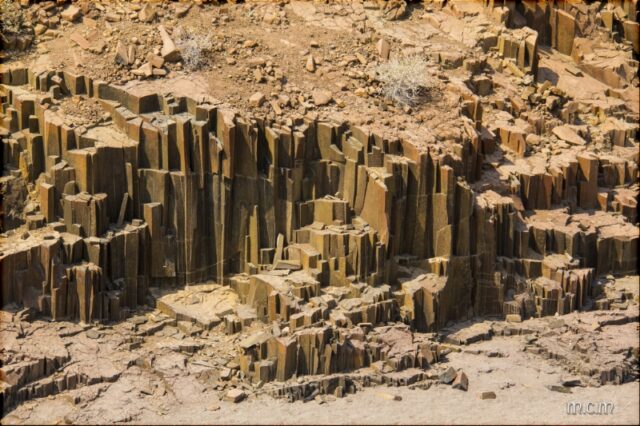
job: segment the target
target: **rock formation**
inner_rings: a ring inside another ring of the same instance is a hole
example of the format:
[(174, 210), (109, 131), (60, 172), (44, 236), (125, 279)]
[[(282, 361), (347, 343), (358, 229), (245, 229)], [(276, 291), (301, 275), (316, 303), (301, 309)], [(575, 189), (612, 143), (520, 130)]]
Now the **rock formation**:
[[(637, 86), (638, 24), (633, 19), (637, 2), (624, 1), (621, 5), (484, 2), (481, 6), (425, 1), (430, 11), (424, 22), (455, 39), (457, 29), (442, 20), (469, 18), (505, 25), (498, 34), (479, 30), (460, 43), (475, 48), (476, 57), (464, 57), (452, 51), (429, 52), (441, 70), (464, 70), (465, 78), (441, 78), (435, 87), (455, 108), (443, 113), (449, 128), (423, 141), (336, 114), (281, 114), (286, 101), (256, 91), (249, 100), (250, 110), (240, 110), (210, 96), (193, 96), (108, 82), (75, 71), (14, 63), (0, 68), (0, 131), (3, 154), (3, 190), (17, 210), (5, 210), (0, 246), (2, 306), (10, 311), (25, 309), (41, 318), (87, 324), (124, 322), (148, 305), (165, 315), (159, 323), (176, 327), (189, 337), (218, 328), (228, 335), (249, 334), (237, 344), (233, 367), (250, 383), (286, 382), (301, 375), (324, 376), (312, 385), (291, 384), (271, 390), (273, 395), (302, 400), (314, 392), (344, 394), (356, 388), (349, 373), (367, 367), (390, 373), (411, 372), (396, 380), (406, 385), (427, 380), (426, 368), (439, 362), (447, 346), (433, 336), (459, 322), (489, 315), (515, 321), (610, 307), (603, 282), (637, 274), (638, 220), (638, 174), (637, 109), (622, 91)], [(141, 65), (134, 46), (117, 43), (114, 61), (140, 79), (161, 77), (183, 58), (166, 27), (158, 26), (162, 49)], [(570, 75), (585, 75), (610, 87), (598, 100), (576, 99), (550, 81), (547, 50), (567, 56)], [(60, 104), (78, 98), (95, 104), (95, 117), (82, 125), (69, 125)], [(401, 0), (367, 7), (386, 20), (400, 20), (412, 9)], [(13, 381), (6, 407), (30, 397), (25, 384), (46, 373), (26, 373)], [(315, 91), (301, 102), (320, 108), (340, 101), (329, 92)], [(60, 17), (72, 25), (90, 6), (66, 8)], [(157, 11), (149, 4), (135, 11), (138, 21), (153, 22)], [(306, 53), (302, 71), (315, 76), (322, 63)], [(262, 60), (256, 60), (257, 83), (276, 73)], [(381, 38), (377, 48), (384, 61), (395, 54), (389, 42)], [(500, 332), (494, 331), (450, 338), (455, 345)], [(632, 51), (612, 57), (605, 47), (626, 42)], [(467, 390), (468, 377), (453, 371), (454, 388)], [(519, 79), (518, 91), (496, 76), (497, 72)], [(632, 375), (602, 372), (602, 384)], [(6, 41), (15, 49), (30, 44), (21, 35)], [(73, 38), (82, 49), (92, 49), (80, 33)], [(550, 350), (542, 340), (527, 347), (537, 351)], [(237, 392), (226, 397), (236, 403), (246, 396)], [(261, 114), (259, 108), (274, 108), (277, 116)], [(45, 368), (67, 363), (63, 356)], [(46, 386), (76, 387), (67, 381)], [(608, 33), (610, 40), (593, 36)]]

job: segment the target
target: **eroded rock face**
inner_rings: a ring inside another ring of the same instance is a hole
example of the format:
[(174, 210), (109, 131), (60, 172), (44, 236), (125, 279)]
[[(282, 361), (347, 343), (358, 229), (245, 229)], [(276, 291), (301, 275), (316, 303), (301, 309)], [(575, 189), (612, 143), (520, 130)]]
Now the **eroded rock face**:
[[(41, 208), (48, 225), (41, 231), (45, 239), (12, 244), (3, 253), (5, 302), (29, 306), (55, 318), (76, 318), (85, 321), (122, 318), (122, 309), (144, 304), (148, 286), (192, 284), (213, 278), (221, 282), (234, 273), (250, 274), (248, 285), (236, 285), (240, 297), (259, 310), (259, 317), (279, 315), (285, 320), (301, 311), (294, 300), (320, 297), (319, 288), (392, 285), (377, 301), (363, 303), (382, 312), (345, 317), (349, 323), (385, 321), (401, 315), (420, 329), (434, 330), (446, 323), (479, 314), (505, 312), (524, 316), (570, 312), (586, 304), (595, 275), (606, 273), (632, 273), (636, 255), (637, 227), (613, 215), (561, 217), (558, 213), (523, 215), (513, 200), (489, 190), (477, 195), (464, 180), (456, 179), (456, 171), (465, 169), (468, 182), (476, 182), (485, 149), (473, 125), (465, 127), (460, 156), (443, 155), (436, 149), (417, 149), (407, 141), (387, 141), (363, 127), (301, 118), (290, 127), (274, 126), (234, 112), (210, 99), (195, 100), (170, 96), (131, 94), (121, 88), (65, 72), (58, 78), (63, 93), (95, 96), (114, 119), (89, 130), (62, 126), (48, 109), (47, 99), (36, 92), (52, 85), (56, 73), (45, 73), (43, 78), (28, 78), (35, 93), (21, 85), (30, 71), (18, 68), (4, 73), (8, 83), (4, 122), (14, 135), (4, 141), (10, 166), (23, 166), (31, 180), (44, 173), (37, 183)], [(558, 167), (538, 172), (518, 168), (523, 208), (530, 210), (566, 203), (584, 209), (598, 208), (600, 171), (607, 165), (595, 154), (587, 152), (558, 161)], [(535, 311), (505, 299), (503, 279), (533, 280), (544, 276), (548, 284), (532, 284), (530, 297), (541, 298)], [(304, 271), (293, 301), (279, 300), (277, 308), (269, 305), (270, 293), (288, 293), (260, 276), (286, 277), (298, 270)], [(614, 182), (625, 183), (638, 167), (633, 163), (622, 164), (623, 168), (612, 168)], [(34, 281), (44, 283), (37, 295), (23, 291)], [(428, 285), (408, 280), (421, 274), (433, 277)], [(549, 259), (556, 253), (568, 253), (570, 264)], [(25, 151), (17, 141), (21, 138), (29, 145)], [(506, 146), (513, 136), (501, 136)]]
[[(571, 334), (594, 331), (544, 318), (593, 309), (630, 309), (602, 319), (632, 335), (629, 322), (637, 321), (638, 155), (637, 107), (629, 103), (629, 87), (636, 86), (632, 16), (636, 11), (602, 6), (598, 23), (593, 6), (513, 5), (430, 2), (419, 14), (402, 0), (337, 6), (337, 20), (322, 6), (297, 1), (286, 9), (312, 25), (333, 23), (339, 29), (374, 27), (382, 37), (370, 38), (376, 57), (359, 52), (339, 57), (341, 65), (362, 67), (351, 75), (365, 82), (352, 93), (364, 100), (380, 91), (369, 61), (396, 59), (400, 45), (426, 56), (435, 68), (432, 103), (440, 105), (443, 123), (421, 111), (420, 127), (435, 127), (415, 137), (384, 130), (373, 120), (350, 121), (338, 114), (291, 114), (284, 112), (293, 102), (305, 109), (345, 108), (346, 85), (308, 88), (307, 93), (252, 90), (246, 113), (213, 98), (116, 85), (72, 71), (20, 65), (0, 68), (0, 133), (3, 143), (3, 194), (8, 194), (0, 245), (3, 309), (78, 324), (73, 332), (108, 345), (95, 350), (135, 349), (159, 335), (170, 340), (172, 351), (153, 361), (162, 372), (185, 369), (188, 357), (203, 350), (219, 333), (228, 345), (218, 378), (225, 382), (238, 378), (258, 389), (268, 382), (287, 382), (285, 386), (267, 388), (272, 395), (293, 400), (351, 393), (359, 383), (397, 383), (428, 388), (439, 375), (424, 372), (438, 365), (453, 347), (491, 340), (493, 336), (537, 335), (525, 345), (526, 352), (564, 361), (570, 369), (600, 384), (634, 380), (633, 343), (609, 344), (613, 333), (603, 333), (604, 354), (584, 363), (580, 354), (593, 349), (584, 340), (575, 345)], [(92, 376), (85, 365), (62, 376), (52, 371), (68, 364), (75, 355), (53, 335), (51, 353), (8, 358), (8, 405), (90, 384), (115, 382), (131, 363), (146, 365), (143, 359), (112, 360)], [(140, 60), (136, 41), (114, 42), (117, 66), (141, 79), (160, 79), (182, 67), (174, 32), (159, 24), (160, 46)], [(246, 59), (251, 84), (286, 84), (282, 70), (269, 59), (244, 53), (265, 43), (249, 39), (225, 61), (229, 66)], [(337, 63), (314, 42), (301, 54), (300, 73), (318, 80)], [(162, 20), (168, 7), (143, 5), (126, 15), (106, 13), (106, 22)], [(73, 32), (71, 39), (85, 51), (103, 51), (105, 42)], [(487, 315), (506, 317), (507, 323), (477, 323), (456, 331), (454, 324)], [(69, 27), (96, 8), (64, 8), (63, 19)], [(8, 333), (20, 341), (27, 323), (18, 315), (6, 320)], [(465, 391), (470, 385), (466, 373), (449, 369), (446, 381)], [(554, 82), (561, 72), (563, 81), (588, 82), (589, 96)], [(240, 402), (251, 394), (221, 386), (230, 402)], [(286, 23), (285, 10), (259, 19), (268, 23)], [(151, 304), (157, 308), (151, 319), (130, 316)], [(63, 118), (77, 107), (82, 114), (74, 126)], [(189, 4), (173, 8), (178, 18), (193, 13)], [(29, 351), (31, 343), (14, 343), (14, 353)], [(605, 30), (616, 35), (612, 42), (594, 35)], [(291, 383), (300, 376), (321, 376), (307, 383)], [(382, 111), (393, 105), (388, 99), (375, 99)], [(113, 338), (109, 324), (125, 327)]]

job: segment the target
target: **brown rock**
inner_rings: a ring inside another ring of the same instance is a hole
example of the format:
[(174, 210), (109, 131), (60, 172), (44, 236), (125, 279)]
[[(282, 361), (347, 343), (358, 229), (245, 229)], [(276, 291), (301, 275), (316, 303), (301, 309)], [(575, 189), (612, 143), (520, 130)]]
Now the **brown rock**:
[(315, 72), (316, 68), (316, 65), (314, 57), (311, 55), (309, 55), (306, 64), (305, 69), (310, 72)]
[(162, 41), (163, 45), (161, 50), (161, 54), (165, 61), (170, 62), (178, 62), (181, 58), (180, 51), (176, 46), (172, 39), (164, 27), (161, 24), (158, 28)]
[(567, 394), (573, 393), (571, 389), (568, 387), (563, 386), (559, 385), (548, 385), (547, 388), (552, 391), (562, 393), (569, 393)]
[(451, 386), (455, 389), (459, 389), (465, 391), (469, 390), (468, 389), (468, 379), (465, 373), (461, 371), (459, 372), (458, 372)]
[(70, 35), (70, 40), (74, 42), (80, 47), (83, 49), (88, 50), (91, 48), (91, 43), (84, 37), (78, 32), (75, 32)]
[(165, 59), (160, 56), (150, 53), (147, 57), (147, 61), (155, 68), (161, 68), (164, 64), (164, 60)]
[(249, 102), (251, 106), (255, 107), (259, 107), (263, 104), (265, 100), (265, 96), (264, 94), (260, 92), (256, 92), (249, 98)]
[(116, 48), (115, 61), (120, 64), (123, 65), (128, 65), (130, 62), (129, 54), (129, 50), (127, 48), (122, 42), (118, 41)]
[(180, 4), (175, 7), (175, 13), (176, 17), (180, 18), (184, 17), (188, 13), (190, 9), (192, 4), (188, 2), (184, 4)]
[(576, 133), (576, 131), (572, 129), (569, 125), (563, 125), (555, 127), (552, 131), (552, 133), (560, 139), (569, 143), (573, 145), (585, 145), (586, 141)]
[(240, 389), (235, 388), (231, 390), (226, 393), (224, 398), (225, 400), (230, 402), (237, 403), (241, 402), (246, 396), (245, 392)]
[(115, 13), (106, 13), (104, 16), (107, 21), (112, 22), (119, 22), (121, 19), (120, 15), (119, 15)]
[(80, 17), (82, 13), (80, 9), (80, 8), (77, 7), (73, 5), (71, 5), (62, 12), (60, 16), (64, 20), (69, 22), (73, 22), (74, 21)]
[(137, 69), (132, 71), (133, 74), (138, 76), (142, 76), (149, 77), (153, 75), (153, 69), (152, 65), (148, 62), (147, 62), (141, 66)]
[(455, 369), (452, 367), (448, 367), (444, 372), (439, 375), (439, 380), (440, 382), (445, 384), (449, 384), (454, 381), (455, 378), (457, 377)]
[(378, 4), (380, 4), (382, 9), (382, 13), (384, 18), (391, 21), (400, 19), (405, 16), (406, 10), (406, 0), (378, 0)]
[(152, 22), (155, 18), (156, 17), (156, 13), (155, 6), (150, 3), (151, 2), (146, 2), (139, 12), (138, 13), (138, 19), (143, 22), (147, 23)]
[(318, 89), (312, 92), (312, 97), (313, 101), (316, 106), (321, 106), (329, 104), (333, 99), (331, 91)]
[(377, 392), (376, 395), (377, 396), (383, 399), (391, 401), (402, 401), (402, 397), (400, 395), (384, 392)]
[(384, 60), (388, 60), (390, 56), (391, 45), (390, 44), (386, 39), (381, 38), (376, 44), (376, 49), (378, 53), (379, 56)]
[(518, 314), (507, 314), (505, 318), (506, 321), (508, 322), (512, 322), (517, 323), (522, 322), (522, 319), (520, 315)]
[(484, 391), (479, 393), (478, 394), (478, 398), (482, 400), (492, 399), (496, 399), (496, 395), (495, 392), (491, 391)]
[(41, 35), (45, 33), (47, 29), (47, 27), (46, 26), (39, 23), (35, 25), (34, 29), (34, 33), (37, 35)]

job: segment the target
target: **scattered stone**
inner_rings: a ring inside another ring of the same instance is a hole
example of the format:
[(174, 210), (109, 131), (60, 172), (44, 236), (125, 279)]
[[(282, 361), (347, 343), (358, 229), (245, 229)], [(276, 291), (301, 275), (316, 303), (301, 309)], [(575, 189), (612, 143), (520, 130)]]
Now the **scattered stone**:
[(307, 71), (311, 72), (315, 72), (316, 70), (316, 65), (314, 57), (311, 55), (309, 55), (305, 67)]
[(469, 390), (468, 389), (468, 379), (465, 373), (461, 371), (459, 372), (458, 372), (451, 386), (455, 389), (459, 389), (465, 391)]
[(448, 384), (452, 383), (457, 377), (456, 370), (452, 367), (448, 367), (446, 370), (439, 375), (439, 380), (441, 383)]
[(333, 97), (330, 91), (326, 90), (317, 89), (312, 92), (312, 96), (314, 104), (317, 106), (321, 106), (329, 104), (333, 99)]
[(226, 393), (224, 398), (225, 400), (230, 402), (237, 403), (241, 402), (246, 396), (245, 392), (240, 389), (235, 388), (231, 390)]
[(253, 48), (257, 46), (258, 45), (257, 41), (253, 40), (247, 40), (243, 43), (243, 47), (246, 48)]
[(249, 99), (249, 104), (254, 107), (260, 107), (265, 101), (265, 96), (264, 94), (260, 92), (255, 92)]
[(383, 1), (377, 1), (382, 7), (382, 13), (384, 18), (391, 21), (400, 19), (404, 17), (406, 12), (406, 0), (387, 0)]
[(368, 93), (366, 89), (364, 88), (357, 88), (354, 92), (354, 93), (356, 96), (365, 98), (368, 97)]
[(153, 69), (152, 65), (148, 62), (141, 66), (137, 69), (132, 71), (133, 74), (138, 76), (151, 77), (153, 74)]
[(138, 13), (138, 19), (142, 22), (149, 23), (153, 21), (155, 19), (156, 15), (156, 11), (155, 7), (152, 3), (148, 2), (145, 2), (141, 9)]
[(165, 62), (163, 57), (150, 53), (147, 57), (147, 61), (151, 64), (153, 68), (162, 68)]
[(585, 145), (586, 141), (580, 136), (568, 125), (562, 125), (556, 127), (552, 129), (553, 134), (557, 136), (560, 139), (569, 143), (573, 145)]
[(70, 22), (72, 22), (76, 20), (82, 15), (81, 9), (73, 5), (71, 5), (65, 9), (60, 15), (63, 20)]
[(496, 395), (495, 392), (491, 391), (484, 391), (479, 393), (478, 394), (478, 398), (482, 400), (492, 399), (496, 399)]
[(34, 26), (34, 33), (38, 36), (43, 34), (46, 32), (47, 28), (46, 26), (39, 23)]
[(133, 62), (129, 55), (130, 51), (125, 44), (119, 41), (116, 47), (115, 62), (119, 64), (127, 66)]
[(390, 44), (386, 39), (381, 38), (376, 44), (376, 49), (379, 56), (384, 60), (389, 60), (390, 56), (391, 45)]
[(118, 22), (121, 20), (120, 15), (117, 15), (119, 14), (109, 12), (104, 15), (105, 19), (109, 22)]
[(565, 387), (578, 387), (583, 385), (581, 378), (577, 377), (563, 377), (561, 381), (561, 385)]
[(91, 339), (98, 339), (101, 337), (101, 333), (94, 329), (90, 329), (86, 331), (86, 336)]
[[(78, 46), (85, 50), (90, 50), (91, 46), (91, 43), (84, 37), (78, 32), (77, 31), (72, 33), (69, 37), (71, 41), (75, 42)], [(120, 44), (120, 42), (117, 48), (116, 46), (116, 51), (117, 51)]]
[(565, 393), (569, 394), (573, 392), (572, 391), (570, 388), (564, 386), (556, 385), (547, 385), (547, 388), (552, 391), (561, 393)]
[(179, 18), (185, 17), (189, 11), (193, 3), (189, 2), (184, 2), (186, 3), (181, 3), (175, 6), (174, 12), (176, 17)]
[(161, 55), (165, 61), (170, 62), (177, 62), (181, 60), (181, 56), (179, 50), (164, 27), (161, 24), (158, 28), (162, 41), (163, 45), (161, 51)]
[(230, 380), (232, 376), (233, 371), (229, 368), (223, 368), (220, 372), (220, 379), (225, 380)]
[(399, 395), (385, 392), (376, 392), (376, 396), (377, 396), (383, 399), (393, 401), (401, 401), (402, 399), (403, 398)]
[(507, 314), (505, 319), (507, 322), (511, 322), (518, 323), (522, 322), (522, 319), (520, 315), (518, 314)]

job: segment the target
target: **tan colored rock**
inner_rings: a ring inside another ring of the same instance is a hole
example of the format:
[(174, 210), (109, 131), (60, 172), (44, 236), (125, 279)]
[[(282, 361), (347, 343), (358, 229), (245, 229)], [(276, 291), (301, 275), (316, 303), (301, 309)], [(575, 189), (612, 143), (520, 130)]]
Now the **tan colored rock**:
[(75, 42), (77, 45), (83, 49), (88, 50), (91, 48), (91, 43), (84, 37), (78, 32), (76, 31), (77, 32), (73, 32), (70, 36), (71, 41)]
[(518, 314), (507, 314), (505, 319), (507, 322), (511, 322), (518, 323), (522, 322), (522, 319), (520, 315)]
[(311, 55), (309, 55), (307, 60), (306, 62), (305, 69), (309, 72), (315, 72), (316, 68), (316, 65), (314, 57)]
[(479, 393), (478, 394), (478, 398), (482, 400), (495, 399), (496, 399), (496, 395), (495, 392), (491, 391), (484, 391)]
[(147, 62), (149, 62), (153, 67), (154, 68), (162, 68), (165, 62), (163, 57), (150, 53), (147, 57)]
[(553, 134), (560, 139), (569, 143), (573, 145), (585, 145), (586, 141), (582, 137), (578, 135), (576, 131), (572, 129), (569, 125), (562, 125), (556, 127), (552, 130)]
[(255, 92), (249, 99), (249, 104), (254, 107), (260, 107), (265, 101), (265, 96), (264, 94), (260, 92)]
[(316, 106), (321, 106), (329, 104), (333, 99), (333, 96), (331, 92), (327, 90), (317, 89), (312, 92), (312, 97), (313, 101)]
[(141, 66), (137, 69), (132, 71), (133, 74), (139, 76), (149, 77), (153, 75), (153, 68), (151, 64), (152, 63), (147, 62)]
[(165, 61), (170, 62), (178, 62), (181, 58), (180, 52), (170, 36), (164, 27), (161, 24), (158, 28), (162, 41), (163, 45), (161, 51), (161, 55)]
[(119, 41), (116, 46), (115, 62), (124, 65), (128, 65), (133, 62), (129, 55), (130, 52), (126, 45)]
[(388, 60), (390, 56), (391, 46), (389, 42), (386, 39), (382, 38), (376, 43), (376, 49), (379, 56), (384, 60)]
[(376, 392), (376, 396), (383, 399), (391, 401), (402, 401), (402, 397), (400, 395), (384, 392)]
[(465, 373), (461, 371), (459, 372), (458, 372), (452, 384), (452, 388), (461, 390), (466, 391), (468, 390), (468, 379)]
[(242, 400), (246, 398), (246, 396), (245, 392), (240, 389), (235, 388), (231, 390), (226, 393), (224, 398), (225, 400), (230, 402), (237, 403), (241, 402)]
[(82, 15), (82, 11), (78, 7), (74, 5), (71, 5), (65, 9), (60, 15), (63, 20), (70, 22), (72, 22), (78, 19)]
[(403, 18), (406, 12), (406, 0), (377, 0), (379, 6), (382, 10), (383, 17), (386, 19), (391, 21), (396, 20)]
[(37, 35), (41, 35), (45, 33), (47, 29), (47, 27), (46, 26), (39, 23), (34, 26), (34, 33)]
[(138, 19), (142, 22), (148, 23), (153, 22), (156, 16), (156, 10), (154, 5), (150, 2), (146, 2), (142, 7), (138, 13)]

